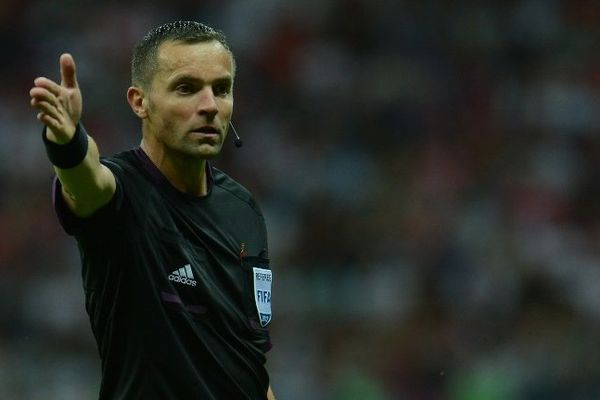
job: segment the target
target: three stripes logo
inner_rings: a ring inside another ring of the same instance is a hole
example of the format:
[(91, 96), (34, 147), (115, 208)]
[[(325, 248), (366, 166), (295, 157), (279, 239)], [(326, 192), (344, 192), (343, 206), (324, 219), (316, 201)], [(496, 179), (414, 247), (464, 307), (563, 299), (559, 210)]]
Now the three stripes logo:
[(194, 279), (190, 263), (178, 269), (173, 271), (168, 277), (169, 280), (191, 286), (196, 286), (197, 282)]

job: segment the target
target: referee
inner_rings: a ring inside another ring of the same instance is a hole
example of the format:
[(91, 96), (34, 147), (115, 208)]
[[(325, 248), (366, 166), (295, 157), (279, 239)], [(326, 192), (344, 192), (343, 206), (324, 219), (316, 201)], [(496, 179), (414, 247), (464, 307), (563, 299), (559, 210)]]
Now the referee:
[(99, 400), (274, 399), (265, 365), (265, 353), (271, 348), (268, 326), (271, 320), (271, 284), (273, 276), (269, 265), (265, 221), (250, 192), (208, 162), (221, 151), (232, 116), (235, 60), (222, 33), (198, 22), (178, 21), (160, 26), (148, 33), (134, 49), (132, 64), (132, 84), (126, 95), (133, 112), (142, 120), (141, 146), (101, 160), (97, 146), (81, 124), (82, 101), (73, 57), (65, 53), (60, 58), (61, 84), (40, 76), (30, 91), (31, 105), (38, 110), (37, 118), (45, 125), (43, 140), (57, 176), (53, 190), (55, 208), (63, 229), (77, 240), (81, 255), (86, 307), (103, 365)]

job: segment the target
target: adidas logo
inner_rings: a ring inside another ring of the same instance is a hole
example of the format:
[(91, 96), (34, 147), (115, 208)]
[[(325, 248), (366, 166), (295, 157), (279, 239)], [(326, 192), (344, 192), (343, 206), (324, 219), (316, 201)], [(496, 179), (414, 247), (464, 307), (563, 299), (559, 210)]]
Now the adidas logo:
[(194, 278), (190, 264), (186, 264), (185, 266), (173, 271), (168, 277), (168, 280), (192, 286), (196, 286), (197, 283)]

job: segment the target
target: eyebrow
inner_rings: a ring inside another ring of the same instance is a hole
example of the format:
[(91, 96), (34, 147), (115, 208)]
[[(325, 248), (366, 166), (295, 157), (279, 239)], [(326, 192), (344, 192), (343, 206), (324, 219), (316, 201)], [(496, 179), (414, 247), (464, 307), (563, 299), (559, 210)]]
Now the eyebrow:
[[(185, 81), (190, 82), (204, 82), (203, 80), (195, 76), (187, 74), (183, 74), (179, 75), (175, 75), (171, 80), (172, 83)], [(217, 78), (213, 80), (213, 84), (218, 83), (230, 83), (234, 82), (232, 76), (228, 74)]]

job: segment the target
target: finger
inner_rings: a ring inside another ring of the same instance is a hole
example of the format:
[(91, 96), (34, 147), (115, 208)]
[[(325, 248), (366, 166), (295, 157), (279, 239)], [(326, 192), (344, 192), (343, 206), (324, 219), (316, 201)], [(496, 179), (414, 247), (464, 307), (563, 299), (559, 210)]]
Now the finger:
[(45, 125), (48, 126), (54, 130), (59, 130), (59, 125), (60, 127), (59, 121), (55, 119), (47, 114), (41, 112), (37, 114), (37, 119)]
[(36, 109), (45, 113), (51, 115), (55, 118), (63, 118), (63, 114), (60, 109), (53, 104), (43, 100), (35, 99), (31, 99), (31, 106)]
[(35, 103), (32, 99), (32, 106), (42, 112), (52, 116), (52, 117), (56, 119), (60, 119), (62, 117), (62, 113), (52, 104), (45, 101), (35, 101)]
[(43, 88), (49, 91), (55, 95), (56, 97), (60, 96), (62, 87), (55, 82), (47, 78), (43, 77), (39, 77), (34, 80), (34, 83), (35, 87)]
[(30, 90), (30, 97), (39, 101), (46, 101), (57, 104), (57, 96), (48, 90), (44, 88), (39, 87), (35, 87)]
[(75, 63), (73, 58), (70, 54), (66, 53), (61, 55), (60, 59), (61, 81), (61, 85), (68, 88), (75, 88), (78, 86), (76, 76), (76, 68)]

